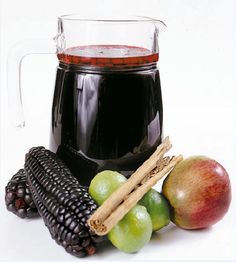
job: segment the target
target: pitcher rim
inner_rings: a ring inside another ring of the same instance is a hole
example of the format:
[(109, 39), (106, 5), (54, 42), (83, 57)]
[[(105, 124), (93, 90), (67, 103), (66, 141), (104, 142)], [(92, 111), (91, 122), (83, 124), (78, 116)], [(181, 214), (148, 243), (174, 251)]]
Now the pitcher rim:
[(127, 15), (125, 16), (123, 15), (108, 17), (109, 16), (94, 17), (91, 16), (87, 17), (83, 15), (75, 13), (71, 13), (73, 14), (67, 14), (59, 16), (58, 19), (66, 21), (72, 21), (91, 22), (98, 22), (117, 23), (136, 23), (145, 22), (160, 23), (165, 26), (167, 25), (162, 21), (162, 20), (147, 16), (137, 15)]

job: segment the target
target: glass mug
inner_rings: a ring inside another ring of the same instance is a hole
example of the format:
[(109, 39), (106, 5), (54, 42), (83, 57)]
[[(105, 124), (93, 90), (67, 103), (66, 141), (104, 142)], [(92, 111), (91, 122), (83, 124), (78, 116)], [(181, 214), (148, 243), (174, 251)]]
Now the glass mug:
[[(151, 155), (162, 140), (163, 112), (159, 71), (157, 63), (159, 58), (158, 39), (159, 32), (165, 25), (162, 21), (146, 17), (140, 17), (92, 19), (83, 18), (78, 15), (66, 15), (58, 18), (58, 33), (55, 38), (59, 63), (57, 70), (55, 87), (52, 107), (50, 145), (50, 149), (58, 154), (79, 180), (81, 184), (88, 185), (93, 177), (99, 172), (107, 169), (116, 170), (128, 176)], [(20, 83), (19, 65), (24, 55), (32, 53), (50, 53), (54, 51), (48, 41), (42, 41), (40, 45), (38, 41), (36, 45), (32, 42), (19, 47), (17, 51), (12, 53), (9, 58), (10, 69), (15, 71), (15, 77), (9, 77), (9, 83), (16, 109), (16, 115), (19, 125), (24, 125)]]

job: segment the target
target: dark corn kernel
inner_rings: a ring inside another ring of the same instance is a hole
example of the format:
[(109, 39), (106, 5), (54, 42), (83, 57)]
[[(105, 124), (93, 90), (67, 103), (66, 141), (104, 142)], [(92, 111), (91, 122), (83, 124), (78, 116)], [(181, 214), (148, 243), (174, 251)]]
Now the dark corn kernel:
[(87, 224), (87, 220), (97, 208), (95, 201), (90, 196), (86, 187), (80, 185), (76, 178), (72, 174), (62, 161), (53, 153), (41, 147), (37, 148), (32, 148), (26, 156), (25, 167), (26, 174), (30, 189), (32, 193), (32, 197), (38, 209), (39, 214), (43, 217), (45, 225), (47, 226), (53, 239), (60, 245), (64, 247), (66, 251), (78, 257), (95, 254), (97, 239), (104, 239), (91, 232)]
[(25, 169), (20, 169), (10, 180), (5, 188), (5, 203), (8, 210), (16, 215), (21, 218), (30, 218), (34, 217), (39, 216), (39, 214), (35, 205), (33, 201), (31, 192), (30, 192), (28, 184), (26, 180), (26, 174), (24, 170)]

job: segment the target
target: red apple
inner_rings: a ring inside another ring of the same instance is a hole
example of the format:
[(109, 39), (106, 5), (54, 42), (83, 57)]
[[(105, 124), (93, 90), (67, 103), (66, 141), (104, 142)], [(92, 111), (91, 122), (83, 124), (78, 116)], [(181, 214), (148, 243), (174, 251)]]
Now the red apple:
[(171, 220), (178, 226), (185, 229), (197, 229), (209, 227), (222, 219), (225, 214), (228, 210), (231, 200), (231, 189), (229, 177), (224, 167), (214, 160), (204, 156), (194, 156), (186, 159), (177, 164), (164, 181), (162, 188), (162, 192), (169, 202), (171, 207)]

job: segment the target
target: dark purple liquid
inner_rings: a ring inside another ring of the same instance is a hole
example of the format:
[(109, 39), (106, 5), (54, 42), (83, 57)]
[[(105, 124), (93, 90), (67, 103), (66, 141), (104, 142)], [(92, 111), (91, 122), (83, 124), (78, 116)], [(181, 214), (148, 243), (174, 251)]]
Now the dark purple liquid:
[(52, 112), (52, 127), (51, 146), (54, 151), (58, 150), (59, 156), (64, 160), (71, 170), (78, 178), (81, 183), (87, 185), (97, 172), (106, 169), (116, 170), (128, 175), (133, 171), (154, 151), (156, 146), (161, 143), (162, 133), (162, 103), (159, 72), (155, 64), (125, 68), (108, 68), (92, 66), (84, 66), (61, 63), (58, 67)]

